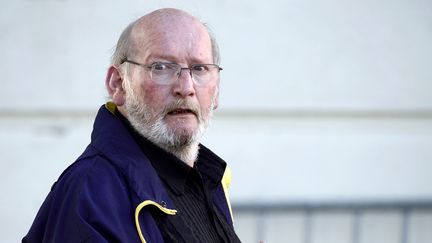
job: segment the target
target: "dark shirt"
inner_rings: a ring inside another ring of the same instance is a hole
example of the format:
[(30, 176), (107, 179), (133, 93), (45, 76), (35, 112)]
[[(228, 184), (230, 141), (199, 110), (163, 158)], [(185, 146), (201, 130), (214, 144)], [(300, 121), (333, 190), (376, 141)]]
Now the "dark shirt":
[(211, 191), (215, 189), (221, 182), (226, 165), (224, 161), (201, 144), (199, 154), (193, 168), (170, 153), (165, 151), (137, 133), (126, 119), (122, 115), (118, 113), (118, 115), (127, 126), (137, 142), (150, 161), (164, 184), (168, 194), (178, 212), (175, 216), (166, 215), (155, 211), (154, 216), (165, 242), (209, 243), (214, 242), (241, 242), (234, 231), (233, 226), (227, 222), (223, 216), (215, 206), (211, 197)]

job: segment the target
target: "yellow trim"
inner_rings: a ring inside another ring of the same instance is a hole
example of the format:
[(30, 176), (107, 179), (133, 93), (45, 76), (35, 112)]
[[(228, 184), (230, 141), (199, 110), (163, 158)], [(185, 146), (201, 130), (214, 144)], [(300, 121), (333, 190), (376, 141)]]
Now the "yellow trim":
[(234, 221), (231, 204), (230, 202), (228, 189), (230, 185), (232, 177), (231, 171), (229, 167), (226, 167), (224, 174), (222, 178), (222, 185), (227, 202), (229, 208), (230, 214), (232, 221), (233, 223)]
[(113, 114), (115, 114), (115, 112), (117, 108), (116, 104), (110, 101), (105, 104), (106, 109), (107, 109)]
[(138, 234), (142, 243), (146, 243), (140, 227), (139, 218), (139, 214), (142, 209), (146, 206), (151, 205), (155, 206), (160, 210), (165, 213), (169, 215), (175, 215), (177, 212), (177, 210), (171, 209), (166, 208), (155, 202), (150, 200), (145, 200), (136, 207), (135, 214), (135, 223)]

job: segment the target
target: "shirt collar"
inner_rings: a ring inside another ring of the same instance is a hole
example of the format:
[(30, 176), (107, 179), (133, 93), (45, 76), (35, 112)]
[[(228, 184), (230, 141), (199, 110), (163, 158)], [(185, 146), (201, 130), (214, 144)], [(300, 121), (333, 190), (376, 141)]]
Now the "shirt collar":
[(196, 166), (205, 180), (209, 185), (212, 189), (216, 187), (220, 184), (226, 168), (226, 162), (206, 147), (200, 143), (200, 148), (197, 161)]

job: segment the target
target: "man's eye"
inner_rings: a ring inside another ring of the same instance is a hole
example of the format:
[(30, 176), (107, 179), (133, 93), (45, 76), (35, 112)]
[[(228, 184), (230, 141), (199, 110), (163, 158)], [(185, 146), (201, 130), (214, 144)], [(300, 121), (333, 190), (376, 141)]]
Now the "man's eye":
[(208, 67), (205, 65), (195, 65), (191, 68), (193, 68), (193, 71), (203, 72), (208, 71)]
[(154, 63), (153, 65), (152, 63), (152, 68), (153, 70), (162, 71), (167, 69), (168, 68), (166, 64), (162, 63)]

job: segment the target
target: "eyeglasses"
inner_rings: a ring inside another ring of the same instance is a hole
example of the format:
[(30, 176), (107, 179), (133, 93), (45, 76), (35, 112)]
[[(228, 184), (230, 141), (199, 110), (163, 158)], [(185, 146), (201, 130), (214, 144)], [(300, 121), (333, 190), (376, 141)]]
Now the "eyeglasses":
[(219, 72), (224, 69), (215, 64), (193, 64), (188, 67), (184, 68), (178, 64), (174, 63), (156, 62), (150, 65), (145, 65), (131, 60), (125, 59), (122, 63), (126, 62), (143, 67), (148, 71), (150, 71), (150, 76), (153, 81), (158, 84), (169, 84), (173, 82), (178, 80), (182, 70), (188, 69), (192, 78), (196, 84), (200, 85), (204, 85), (216, 81), (219, 77)]

